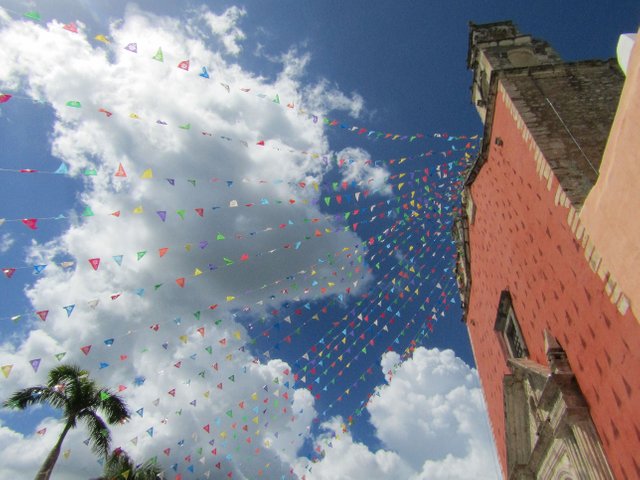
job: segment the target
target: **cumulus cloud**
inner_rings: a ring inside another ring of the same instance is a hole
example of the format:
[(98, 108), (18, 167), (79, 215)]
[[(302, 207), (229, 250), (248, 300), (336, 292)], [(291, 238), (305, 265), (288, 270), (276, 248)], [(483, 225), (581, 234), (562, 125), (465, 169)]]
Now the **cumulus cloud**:
[(325, 457), (308, 469), (300, 468), (299, 472), (310, 479), (388, 478), (427, 479), (494, 479), (500, 476), (495, 450), (490, 435), (486, 413), (476, 371), (467, 365), (450, 350), (429, 349), (421, 347), (414, 351), (413, 357), (402, 362), (396, 352), (386, 353), (380, 362), (388, 383), (381, 386), (367, 407), (378, 438), (385, 447), (372, 453), (365, 445), (354, 441), (350, 434), (341, 430), (340, 421), (336, 420), (325, 425), (329, 431), (318, 443), (324, 449)]
[(0, 253), (5, 253), (10, 250), (15, 241), (11, 234), (8, 233), (4, 233), (0, 238)]
[(233, 55), (238, 55), (241, 51), (241, 47), (240, 43), (246, 38), (244, 33), (237, 25), (239, 20), (246, 15), (246, 9), (235, 6), (231, 6), (225, 10), (222, 14), (217, 15), (204, 7), (202, 17), (213, 34), (218, 37), (224, 46), (228, 54)]
[[(329, 147), (321, 126), (270, 100), (274, 94), (293, 99), (306, 87), (297, 80), (298, 72), (283, 71), (272, 84), (225, 60), (197, 30), (184, 29), (176, 19), (151, 15), (129, 7), (123, 21), (112, 24), (107, 45), (95, 41), (79, 22), (79, 34), (69, 33), (56, 20), (45, 25), (5, 20), (0, 31), (0, 84), (48, 103), (56, 116), (51, 135), (51, 151), (75, 176), (92, 167), (100, 174), (85, 179), (77, 201), (93, 210), (92, 218), (70, 213), (70, 225), (63, 234), (45, 243), (33, 243), (25, 261), (51, 264), (26, 293), (35, 310), (50, 309), (45, 322), (32, 320), (23, 340), (0, 346), (3, 363), (15, 365), (2, 391), (42, 382), (57, 353), (90, 369), (97, 381), (120, 391), (134, 412), (130, 423), (113, 428), (114, 446), (121, 446), (139, 461), (156, 455), (164, 467), (186, 473), (190, 467), (198, 476), (217, 467), (253, 478), (260, 472), (280, 478), (306, 439), (315, 413), (311, 393), (293, 388), (291, 367), (278, 359), (257, 361), (250, 352), (248, 331), (237, 320), (238, 312), (259, 317), (286, 300), (313, 300), (333, 293), (326, 280), (334, 269), (351, 266), (339, 255), (334, 266), (317, 262), (360, 240), (325, 218), (314, 203), (312, 188), (302, 189), (300, 183), (322, 182), (323, 164), (304, 152), (326, 152)], [(53, 419), (44, 419), (47, 435), (23, 435), (3, 426), (0, 439), (7, 446), (0, 455), (0, 476), (32, 475), (59, 432)], [(64, 443), (70, 455), (59, 463), (57, 474), (70, 479), (96, 475), (101, 469), (82, 442), (87, 432), (79, 428)], [(203, 9), (192, 22), (206, 21), (231, 54), (237, 54), (242, 33), (235, 25), (245, 10), (232, 7), (219, 16)], [(318, 91), (317, 105), (331, 104), (326, 91)], [(74, 268), (57, 268), (50, 260), (75, 262)], [(31, 359), (43, 359), (37, 374), (29, 363)], [(209, 80), (198, 76), (201, 66), (208, 66)], [(176, 66), (187, 58), (191, 63), (190, 72)], [(121, 164), (128, 177), (113, 176)], [(96, 271), (87, 260), (102, 259)], [(138, 53), (123, 48), (135, 41)], [(81, 109), (67, 106), (69, 101), (80, 101)], [(153, 60), (161, 47), (163, 61)], [(154, 178), (140, 178), (150, 169)], [(291, 288), (292, 281), (309, 288)], [(346, 97), (341, 106), (353, 109)], [(72, 316), (62, 307), (73, 305)], [(30, 452), (16, 460), (17, 451)], [(86, 355), (79, 348), (92, 346)], [(161, 258), (159, 248), (169, 249)], [(319, 227), (325, 235), (313, 235)]]
[(391, 194), (391, 186), (387, 181), (390, 174), (388, 170), (382, 166), (376, 165), (367, 152), (362, 149), (358, 148), (349, 147), (337, 153), (338, 158), (345, 158), (345, 168), (342, 169), (343, 180), (349, 183), (355, 183), (370, 191), (376, 191), (383, 195), (387, 195)]

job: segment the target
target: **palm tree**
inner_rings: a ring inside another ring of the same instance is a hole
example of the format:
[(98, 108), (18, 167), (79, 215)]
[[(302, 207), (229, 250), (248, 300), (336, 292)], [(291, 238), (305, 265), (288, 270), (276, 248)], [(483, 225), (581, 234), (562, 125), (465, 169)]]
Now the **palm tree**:
[(127, 420), (130, 415), (125, 402), (117, 395), (104, 388), (100, 388), (88, 376), (88, 372), (75, 365), (61, 365), (54, 368), (49, 372), (47, 384), (30, 387), (17, 391), (7, 400), (3, 404), (3, 406), (22, 410), (32, 405), (48, 403), (55, 408), (63, 410), (64, 427), (55, 445), (45, 460), (35, 478), (37, 480), (48, 480), (57, 461), (63, 441), (69, 430), (76, 427), (78, 421), (83, 421), (89, 430), (91, 447), (95, 454), (106, 457), (109, 451), (111, 437), (106, 422), (96, 413), (99, 409), (110, 425)]
[(162, 472), (162, 468), (152, 461), (148, 461), (140, 465), (135, 465), (133, 461), (126, 452), (120, 449), (116, 449), (110, 454), (105, 463), (103, 476), (96, 480), (157, 480)]

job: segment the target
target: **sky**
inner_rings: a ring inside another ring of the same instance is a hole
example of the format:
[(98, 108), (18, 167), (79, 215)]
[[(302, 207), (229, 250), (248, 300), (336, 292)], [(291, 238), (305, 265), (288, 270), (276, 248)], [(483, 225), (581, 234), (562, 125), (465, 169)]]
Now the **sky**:
[[(0, 266), (5, 274), (0, 279), (0, 399), (20, 388), (45, 382), (48, 369), (65, 361), (76, 363), (125, 399), (133, 413), (129, 423), (112, 427), (113, 442), (139, 462), (155, 458), (169, 478), (448, 479), (500, 478), (493, 441), (452, 274), (455, 254), (448, 231), (459, 199), (460, 173), (475, 155), (482, 127), (469, 98), (470, 75), (465, 66), (469, 24), (513, 19), (523, 31), (548, 40), (566, 60), (614, 57), (618, 34), (637, 30), (640, 9), (635, 2), (536, 2), (536, 9), (519, 2), (315, 2), (180, 3), (174, 2), (1, 2), (0, 7), (0, 93), (13, 96), (0, 106)], [(23, 412), (0, 411), (0, 473), (7, 478), (32, 476), (61, 431), (58, 413), (46, 407)], [(99, 476), (102, 467), (86, 446), (83, 426), (69, 433), (55, 472), (61, 479)]]

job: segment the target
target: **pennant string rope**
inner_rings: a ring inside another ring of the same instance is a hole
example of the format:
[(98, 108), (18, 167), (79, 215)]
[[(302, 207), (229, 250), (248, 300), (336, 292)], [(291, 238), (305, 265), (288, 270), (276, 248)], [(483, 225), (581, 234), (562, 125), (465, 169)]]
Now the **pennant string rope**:
[[(236, 200), (230, 200), (227, 205), (215, 205), (210, 208), (214, 211), (220, 209), (262, 207), (284, 205), (294, 206), (298, 204), (307, 205), (319, 205), (321, 200), (317, 198), (309, 199), (292, 196), (287, 200), (262, 198), (258, 200), (243, 202)], [(73, 216), (61, 214), (54, 217), (2, 218), (0, 220), (0, 226), (4, 223), (23, 223), (25, 227), (31, 230), (38, 230), (40, 221), (56, 220), (54, 221), (67, 220)], [(96, 214), (90, 205), (85, 205), (80, 217), (87, 219), (91, 217), (105, 216), (119, 218), (123, 216), (122, 210), (113, 207), (106, 210), (112, 213)], [(322, 199), (326, 205), (330, 206), (332, 200), (338, 204), (352, 204), (351, 195), (344, 194), (326, 195)], [(353, 202), (358, 204), (361, 198), (365, 199), (369, 196), (385, 190), (384, 186), (376, 189), (357, 191), (353, 194)], [(174, 212), (183, 221), (187, 212), (193, 211), (199, 218), (204, 218), (205, 207), (196, 207), (187, 209), (179, 209)], [(406, 185), (419, 184), (421, 180), (420, 178), (397, 183), (398, 192)], [(147, 210), (144, 205), (140, 204), (132, 209), (132, 215), (143, 215)], [(157, 216), (162, 222), (166, 222), (168, 210), (156, 210), (153, 216)], [(438, 188), (434, 180), (429, 184), (436, 188)], [(429, 192), (429, 185), (424, 185), (425, 191)]]
[[(322, 221), (328, 222), (333, 219), (340, 221), (344, 218), (354, 220), (361, 212), (360, 208), (352, 211), (345, 212), (341, 215), (326, 215), (321, 218), (303, 218), (302, 224), (294, 222), (290, 219), (284, 222), (243, 233), (226, 234), (218, 232), (214, 240), (207, 239), (196, 242), (187, 242), (184, 246), (186, 252), (190, 252), (195, 244), (202, 250), (206, 249), (213, 242), (223, 241), (230, 237), (236, 240), (250, 239), (262, 233), (280, 231), (288, 228), (299, 227), (309, 223), (316, 224)], [(27, 266), (17, 266), (3, 267), (2, 271), (7, 278), (12, 278), (16, 271), (30, 269), (37, 275), (41, 273), (49, 265), (41, 262)], [(436, 205), (440, 203), (435, 195), (430, 192), (428, 196), (422, 198), (418, 205)], [(158, 247), (159, 258), (165, 258), (166, 253), (178, 249), (176, 245)], [(55, 264), (62, 268), (71, 268), (77, 264), (72, 260), (65, 260)], [(358, 225), (364, 225), (372, 222), (376, 219), (364, 219), (355, 223), (351, 223), (351, 229), (356, 230)], [(121, 266), (125, 255), (121, 253), (108, 256)], [(149, 247), (135, 251), (138, 261), (148, 252)], [(325, 197), (325, 203), (329, 204), (331, 199), (340, 199), (340, 203), (349, 203), (341, 196)], [(377, 207), (384, 207), (385, 201), (376, 203), (370, 209), (370, 213)], [(315, 230), (314, 235), (318, 236), (318, 231), (328, 233), (327, 226), (323, 229)], [(166, 211), (157, 211), (164, 214), (159, 216), (162, 221), (166, 221)], [(178, 210), (177, 214), (183, 219), (186, 210)], [(398, 205), (402, 200), (402, 196), (397, 196), (393, 199)], [(98, 270), (96, 262), (90, 262), (93, 270)], [(195, 212), (200, 216), (204, 217), (204, 210)], [(94, 254), (91, 259), (101, 258)], [(65, 254), (66, 257), (72, 258), (71, 254)], [(390, 205), (389, 200), (385, 204)], [(347, 229), (348, 225), (342, 228)], [(336, 228), (336, 232), (340, 230)]]
[[(429, 137), (422, 133), (408, 134), (389, 133), (382, 131), (378, 131), (349, 124), (337, 119), (332, 119), (306, 111), (302, 108), (298, 108), (297, 113), (298, 118), (305, 118), (317, 124), (320, 119), (324, 126), (336, 127), (361, 137), (377, 140), (404, 141), (409, 143)], [(279, 94), (269, 95), (262, 93), (257, 93), (255, 97), (269, 101), (272, 105), (277, 105), (290, 110), (295, 110), (295, 100), (281, 102)], [(451, 135), (445, 132), (435, 132), (430, 137), (456, 140), (457, 139), (465, 139), (468, 137)], [(138, 42), (131, 42), (125, 46), (121, 45), (117, 48), (122, 48), (134, 54), (138, 53)], [(155, 55), (149, 57), (150, 59), (164, 63), (165, 52), (161, 48), (155, 51)], [(93, 39), (107, 46), (112, 43), (104, 34), (98, 34)], [(197, 78), (207, 80), (212, 79), (206, 66), (203, 66)], [(178, 69), (188, 72), (190, 68), (190, 60), (183, 60), (176, 65)], [(223, 89), (231, 94), (233, 84), (217, 80)], [(239, 91), (247, 95), (251, 92), (251, 88), (233, 86), (233, 91)], [(79, 30), (68, 26), (76, 24), (63, 24), (62, 28), (73, 34), (78, 34)], [(37, 21), (41, 21), (40, 13), (32, 12), (27, 18)], [(66, 104), (77, 109), (82, 105), (76, 101), (71, 101)], [(19, 13), (5, 8), (6, 11), (19, 15)], [(111, 112), (105, 110), (105, 115), (109, 117)]]

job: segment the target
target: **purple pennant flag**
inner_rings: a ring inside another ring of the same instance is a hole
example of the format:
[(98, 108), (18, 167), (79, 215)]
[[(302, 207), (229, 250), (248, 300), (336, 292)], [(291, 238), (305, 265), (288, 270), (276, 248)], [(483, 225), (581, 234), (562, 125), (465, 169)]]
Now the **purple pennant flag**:
[(36, 359), (30, 360), (30, 363), (35, 373), (36, 372), (37, 372), (41, 361), (40, 357)]
[(199, 242), (199, 247), (202, 249), (206, 248), (208, 246), (208, 242), (204, 240)]
[(156, 212), (162, 221), (165, 222), (166, 220), (166, 211), (158, 211)]

